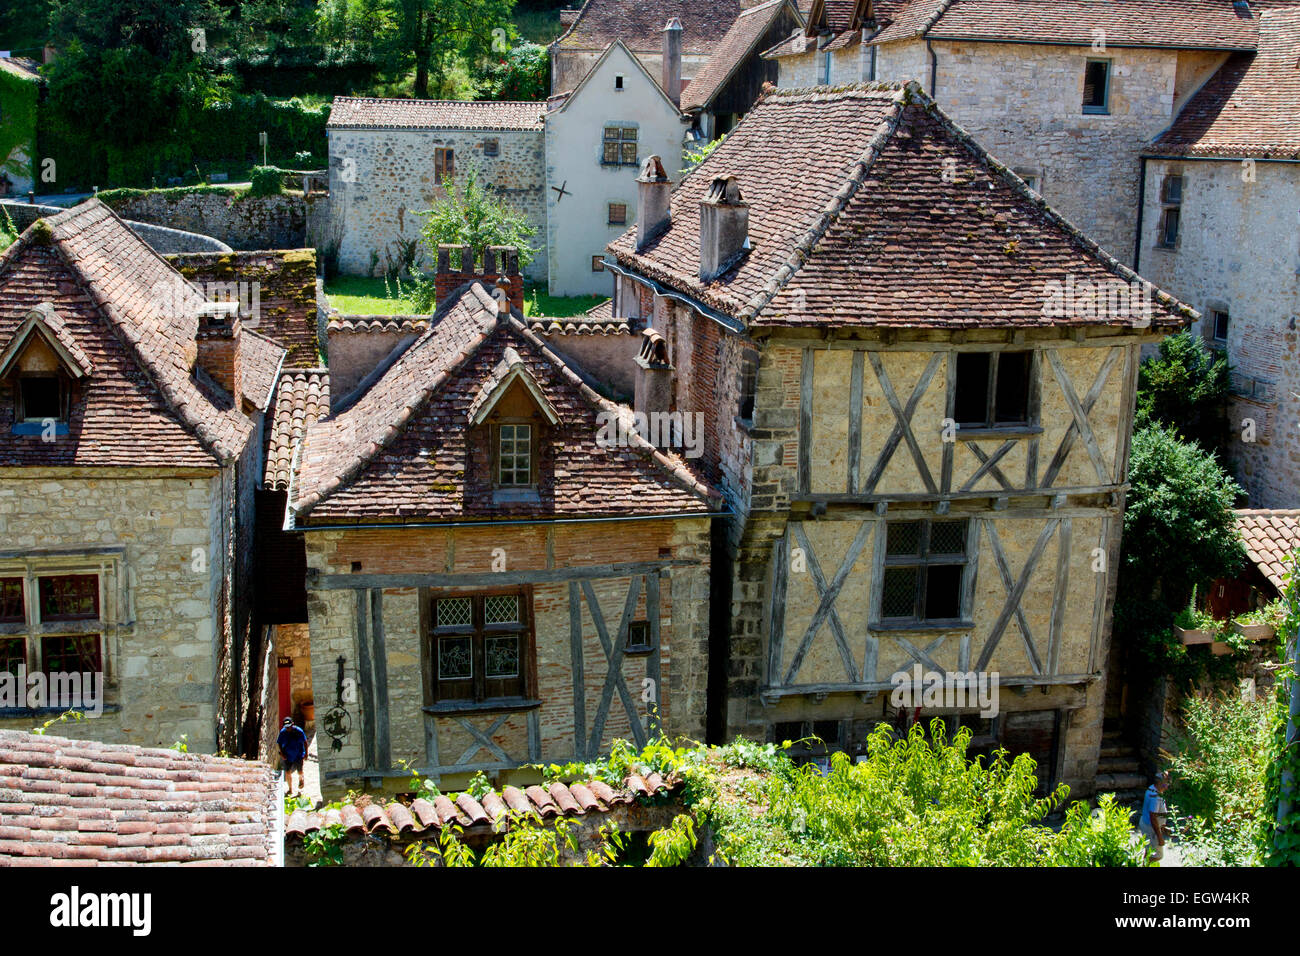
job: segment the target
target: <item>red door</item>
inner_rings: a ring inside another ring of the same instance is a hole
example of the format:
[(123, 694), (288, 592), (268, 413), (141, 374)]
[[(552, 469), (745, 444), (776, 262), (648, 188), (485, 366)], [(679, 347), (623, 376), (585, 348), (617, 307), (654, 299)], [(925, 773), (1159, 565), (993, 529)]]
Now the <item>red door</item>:
[(280, 663), (278, 669), (279, 724), (283, 724), (284, 718), (291, 715), (291, 665), (284, 663)]

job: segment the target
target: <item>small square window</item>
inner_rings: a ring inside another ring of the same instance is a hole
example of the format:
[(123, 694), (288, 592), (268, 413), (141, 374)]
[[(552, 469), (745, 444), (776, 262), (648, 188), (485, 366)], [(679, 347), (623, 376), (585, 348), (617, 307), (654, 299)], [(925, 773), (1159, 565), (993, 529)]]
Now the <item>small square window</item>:
[(41, 639), (42, 668), (46, 674), (63, 673), (96, 673), (102, 671), (102, 663), (100, 637), (96, 634), (70, 636), (48, 637)]
[(66, 386), (62, 377), (57, 375), (24, 375), (19, 378), (19, 417), (21, 421), (36, 422), (49, 420), (62, 421), (66, 419)]
[(86, 620), (96, 620), (99, 616), (99, 597), (98, 576), (93, 574), (43, 577), (39, 579), (40, 615), (42, 622)]
[(1108, 113), (1110, 60), (1088, 60), (1085, 67), (1083, 106), (1083, 113), (1103, 114)]
[(650, 625), (649, 621), (645, 620), (630, 621), (625, 646), (625, 652), (632, 654), (643, 653), (649, 653), (653, 648)]
[(526, 424), (505, 424), (498, 427), (498, 485), (517, 487), (532, 484), (531, 460), (532, 456), (532, 427)]
[(483, 149), (485, 157), (497, 157), (499, 154), (499, 139), (489, 139), (484, 141)]
[(1029, 398), (1033, 371), (1033, 352), (964, 352), (958, 354), (953, 416), (960, 428), (1020, 427), (1029, 425), (1032, 417)]
[(622, 91), (624, 88), (624, 76), (620, 74), (615, 76), (615, 91)]
[(627, 205), (624, 203), (609, 203), (607, 207), (608, 219), (608, 224), (613, 225), (625, 225), (627, 221)]
[(591, 272), (601, 272), (605, 271), (603, 256), (599, 255), (593, 255), (591, 259)]

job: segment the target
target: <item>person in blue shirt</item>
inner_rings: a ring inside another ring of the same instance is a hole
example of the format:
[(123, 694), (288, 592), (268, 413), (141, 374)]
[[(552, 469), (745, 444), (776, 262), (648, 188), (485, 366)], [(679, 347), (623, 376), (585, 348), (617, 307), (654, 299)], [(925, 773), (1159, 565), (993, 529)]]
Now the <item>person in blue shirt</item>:
[(305, 733), (302, 728), (294, 724), (291, 717), (286, 717), (277, 740), (285, 772), (290, 797), (294, 796), (292, 774), (296, 771), (298, 775), (298, 789), (301, 794), (304, 790), (303, 764), (307, 753), (308, 745)]
[(1168, 831), (1166, 824), (1168, 810), (1163, 795), (1169, 785), (1170, 777), (1168, 771), (1160, 771), (1155, 777), (1153, 784), (1147, 789), (1139, 819), (1139, 829), (1148, 842), (1152, 852), (1152, 858), (1157, 861), (1163, 858), (1165, 844), (1168, 838)]

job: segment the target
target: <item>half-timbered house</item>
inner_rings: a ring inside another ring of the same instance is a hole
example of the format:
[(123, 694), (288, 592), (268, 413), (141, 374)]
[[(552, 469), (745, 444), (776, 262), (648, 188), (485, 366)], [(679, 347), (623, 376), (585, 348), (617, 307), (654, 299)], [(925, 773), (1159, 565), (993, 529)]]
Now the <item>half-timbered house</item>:
[[(1042, 778), (1090, 792), (1101, 738), (1103, 687), (1140, 348), (1196, 314), (1144, 282), (1076, 230), (947, 118), (918, 87), (873, 85), (770, 91), (707, 160), (673, 190), (652, 158), (642, 172), (638, 225), (610, 246), (607, 266), (618, 275), (614, 309), (650, 324), (657, 365), (671, 381), (638, 391), (638, 402), (703, 418), (702, 473), (720, 488), (734, 516), (727, 548), (715, 544), (714, 628), (729, 635), (714, 732), (793, 740), (809, 733), (853, 753), (876, 722), (939, 717), (971, 727), (977, 742), (1035, 754)], [(944, 699), (896, 697), (938, 678), (954, 693)], [(957, 696), (957, 686), (992, 683), (993, 707)]]
[[(290, 488), (287, 526), (302, 533), (306, 542), (312, 665), (323, 792), (354, 788), (403, 790), (413, 766), (453, 790), (478, 770), (518, 782), (520, 765), (586, 759), (608, 750), (617, 737), (642, 744), (657, 732), (700, 738), (704, 733), (710, 521), (719, 509), (718, 497), (675, 457), (659, 451), (637, 433), (629, 411), (601, 397), (523, 322), (521, 291), (470, 279), (442, 298), (426, 333), (382, 365), (360, 397), (307, 428)], [(487, 274), (500, 249), (482, 254)]]

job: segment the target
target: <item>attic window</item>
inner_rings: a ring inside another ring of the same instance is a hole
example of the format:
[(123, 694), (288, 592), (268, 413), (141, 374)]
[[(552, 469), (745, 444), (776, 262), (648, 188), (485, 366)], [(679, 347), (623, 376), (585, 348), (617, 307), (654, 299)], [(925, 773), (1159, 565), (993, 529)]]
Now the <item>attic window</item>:
[(42, 422), (47, 421), (66, 422), (68, 413), (68, 383), (64, 376), (57, 374), (29, 374), (22, 374), (18, 380), (18, 405), (17, 420), (21, 422)]
[(1086, 61), (1084, 83), (1083, 110), (1084, 114), (1109, 114), (1109, 90), (1110, 60), (1090, 60)]
[(532, 445), (533, 430), (530, 424), (502, 424), (497, 427), (496, 449), (497, 455), (496, 468), (497, 484), (501, 487), (526, 487), (534, 484), (532, 465), (533, 460)]
[(1029, 351), (1017, 352), (966, 352), (957, 354), (957, 370), (953, 417), (960, 429), (1024, 427), (1031, 425), (1030, 389), (1033, 373), (1033, 353)]
[(624, 87), (624, 76), (620, 74), (615, 76), (615, 82), (614, 87), (616, 91), (623, 91)]

